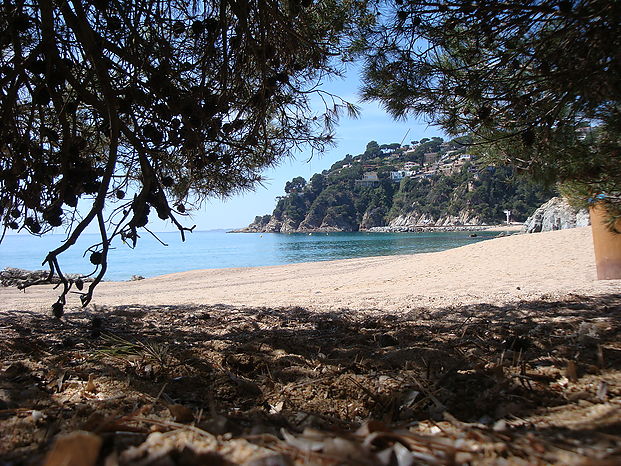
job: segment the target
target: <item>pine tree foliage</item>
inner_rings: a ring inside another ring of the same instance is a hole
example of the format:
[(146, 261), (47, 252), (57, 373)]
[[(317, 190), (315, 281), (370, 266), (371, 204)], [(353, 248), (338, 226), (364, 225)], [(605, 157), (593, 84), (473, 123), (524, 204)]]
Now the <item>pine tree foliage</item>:
[[(63, 276), (59, 258), (92, 223), (99, 231), (101, 240), (86, 252), (94, 268), (95, 281), (81, 295), (84, 306), (91, 300), (93, 290), (106, 272), (108, 249), (117, 237), (133, 247), (153, 216), (173, 222), (182, 234), (191, 229), (182, 224), (187, 210), (209, 196), (223, 196), (252, 187), (261, 180), (260, 171), (303, 146), (318, 151), (332, 142), (333, 123), (343, 110), (355, 113), (355, 107), (316, 87), (324, 77), (340, 73), (340, 54), (352, 32), (348, 28), (359, 20), (365, 21), (362, 2), (331, 0), (168, 0), (126, 2), (119, 0), (5, 0), (0, 8), (0, 217), (4, 229), (43, 234), (56, 227), (65, 227), (68, 239), (44, 259), (52, 274)], [(67, 279), (55, 310), (60, 314), (72, 282)], [(312, 101), (325, 103), (325, 111), (317, 113), (311, 108)]]
[(379, 99), (395, 117), (425, 116), (452, 135), (470, 134), (482, 152), (498, 161), (510, 164), (549, 183), (575, 181), (583, 185), (585, 193), (607, 193), (612, 198), (621, 191), (621, 19), (621, 2), (605, 0), (563, 0), (481, 1), (449, 0), (445, 1), (396, 0), (376, 2), (379, 20), (360, 48), (366, 51), (364, 96), (368, 99)]

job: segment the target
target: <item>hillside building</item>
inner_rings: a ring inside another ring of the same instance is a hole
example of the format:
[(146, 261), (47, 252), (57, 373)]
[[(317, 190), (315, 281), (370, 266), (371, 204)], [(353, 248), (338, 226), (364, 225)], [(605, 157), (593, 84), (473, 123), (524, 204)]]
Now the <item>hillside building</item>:
[(377, 186), (381, 183), (378, 177), (377, 172), (365, 172), (362, 179), (358, 180), (355, 180), (355, 186), (372, 187)]
[(390, 177), (391, 181), (397, 183), (401, 181), (404, 178), (413, 176), (415, 174), (413, 171), (405, 170), (401, 170), (397, 171), (394, 171), (390, 172)]

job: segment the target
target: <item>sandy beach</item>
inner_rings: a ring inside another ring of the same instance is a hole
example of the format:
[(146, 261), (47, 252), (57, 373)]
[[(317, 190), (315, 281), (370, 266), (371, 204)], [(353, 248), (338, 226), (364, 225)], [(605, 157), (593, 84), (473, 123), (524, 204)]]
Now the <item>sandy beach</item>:
[[(298, 306), (318, 311), (344, 308), (361, 311), (381, 310), (397, 313), (421, 307), (444, 307), (456, 305), (482, 303), (498, 304), (537, 299), (553, 299), (571, 294), (596, 295), (621, 291), (621, 281), (597, 281), (590, 228), (566, 230), (527, 235), (512, 235), (437, 253), (380, 257), (250, 268), (198, 270), (168, 275), (132, 282), (106, 282), (99, 285), (92, 302), (94, 306), (145, 305), (221, 304), (234, 306), (271, 307)], [(45, 310), (55, 300), (56, 292), (51, 286), (32, 286), (25, 293), (13, 288), (0, 289), (0, 310)], [(69, 306), (79, 306), (77, 296), (72, 295)]]
[[(33, 286), (24, 293), (14, 288), (0, 288), (0, 405), (5, 416), (0, 424), (0, 456), (19, 461), (47, 453), (51, 428), (57, 437), (83, 426), (114, 439), (119, 458), (135, 458), (122, 464), (148, 464), (142, 452), (197, 451), (219, 452), (233, 464), (263, 464), (285, 451), (287, 458), (270, 464), (336, 464), (334, 454), (342, 454), (337, 464), (353, 464), (350, 452), (364, 452), (365, 464), (388, 464), (366, 460), (379, 434), (414, 446), (411, 451), (426, 452), (424, 464), (620, 464), (618, 428), (621, 412), (621, 280), (597, 281), (590, 228), (506, 236), (436, 253), (369, 258), (240, 269), (198, 270), (131, 282), (106, 282), (98, 286), (92, 305), (84, 312), (74, 294), (63, 320), (51, 319), (49, 310), (58, 293), (49, 286)], [(468, 454), (457, 461), (437, 446)], [(322, 449), (321, 458), (306, 447), (311, 441)]]
[(502, 232), (512, 232), (514, 233), (519, 232), (523, 229), (524, 225), (523, 223), (514, 223), (512, 224), (506, 225), (506, 224), (490, 226), (483, 231)]

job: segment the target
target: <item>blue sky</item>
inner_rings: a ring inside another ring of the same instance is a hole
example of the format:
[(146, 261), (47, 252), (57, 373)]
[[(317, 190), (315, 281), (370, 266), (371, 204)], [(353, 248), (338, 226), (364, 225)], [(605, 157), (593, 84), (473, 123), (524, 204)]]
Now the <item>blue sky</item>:
[[(296, 176), (302, 176), (308, 180), (312, 175), (330, 167), (333, 163), (341, 159), (348, 153), (354, 155), (364, 152), (367, 143), (375, 139), (379, 144), (401, 142), (405, 136), (404, 145), (412, 140), (418, 140), (424, 137), (443, 136), (440, 129), (428, 126), (425, 122), (412, 119), (405, 121), (395, 121), (376, 103), (360, 103), (357, 91), (359, 87), (356, 69), (351, 69), (346, 79), (325, 83), (323, 88), (351, 102), (358, 104), (361, 109), (360, 119), (353, 119), (343, 116), (335, 131), (337, 145), (322, 154), (316, 155), (309, 161), (310, 151), (300, 153), (294, 158), (284, 159), (277, 167), (266, 170), (264, 174), (266, 181), (264, 186), (257, 186), (255, 191), (234, 196), (224, 201), (215, 199), (205, 202), (200, 210), (193, 212), (191, 217), (183, 223), (196, 224), (198, 230), (239, 228), (250, 224), (255, 216), (271, 213), (275, 206), (276, 197), (284, 194), (284, 184)], [(171, 228), (157, 228), (167, 230)]]

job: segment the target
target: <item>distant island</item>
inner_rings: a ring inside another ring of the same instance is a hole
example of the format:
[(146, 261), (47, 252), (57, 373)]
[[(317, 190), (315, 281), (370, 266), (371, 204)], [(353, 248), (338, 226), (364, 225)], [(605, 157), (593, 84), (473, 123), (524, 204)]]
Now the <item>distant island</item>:
[(510, 210), (512, 220), (522, 222), (539, 206), (554, 196), (554, 192), (517, 175), (512, 168), (490, 166), (480, 163), (476, 155), (470, 152), (461, 138), (445, 142), (441, 137), (432, 137), (402, 145), (398, 143), (380, 145), (375, 141), (368, 142), (364, 153), (354, 156), (348, 154), (329, 169), (313, 175), (308, 182), (302, 177), (297, 177), (285, 184), (285, 196), (280, 196), (272, 214), (257, 216), (249, 226), (233, 232), (274, 232), (281, 233), (314, 232), (400, 231), (475, 229), (485, 226), (506, 222), (506, 210)]

